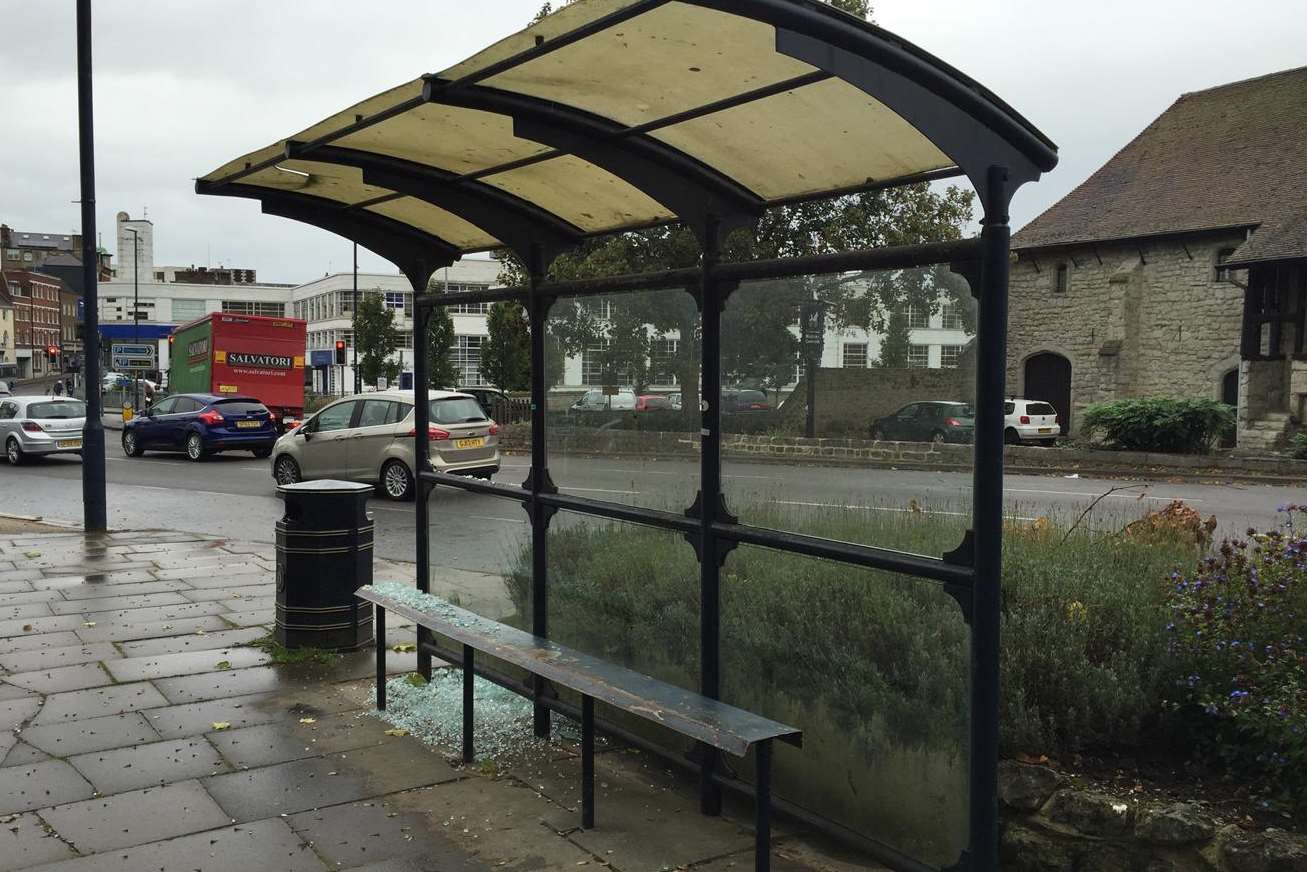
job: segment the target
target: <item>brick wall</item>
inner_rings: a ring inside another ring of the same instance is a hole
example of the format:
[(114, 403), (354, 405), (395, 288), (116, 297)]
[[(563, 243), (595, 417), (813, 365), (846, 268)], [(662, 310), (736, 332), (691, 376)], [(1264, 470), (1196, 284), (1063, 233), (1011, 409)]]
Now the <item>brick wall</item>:
[[(1214, 265), (1218, 250), (1237, 246), (1244, 237), (1237, 232), (1198, 234), (1180, 239), (1021, 253), (1011, 272), (1007, 380), (1010, 394), (1024, 394), (1024, 363), (1032, 355), (1045, 351), (1060, 354), (1071, 362), (1072, 427), (1086, 404), (1125, 397), (1171, 396), (1219, 399), (1222, 375), (1237, 368), (1243, 293), (1237, 285), (1214, 281)], [(1054, 291), (1058, 263), (1068, 264), (1069, 286), (1065, 294)]]
[[(970, 401), (974, 396), (974, 366), (970, 363), (974, 353), (957, 368), (943, 369), (910, 368), (822, 368), (817, 371), (816, 429), (819, 434), (865, 433), (872, 420), (894, 412), (909, 402), (927, 400)], [(802, 378), (780, 408), (781, 419), (791, 426), (801, 426), (806, 414), (807, 384)]]

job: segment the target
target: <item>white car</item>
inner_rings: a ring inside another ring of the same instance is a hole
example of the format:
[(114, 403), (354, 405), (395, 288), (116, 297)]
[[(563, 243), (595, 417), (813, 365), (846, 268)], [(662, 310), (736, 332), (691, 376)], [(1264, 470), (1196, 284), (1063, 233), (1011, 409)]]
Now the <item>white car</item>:
[(617, 394), (605, 394), (603, 390), (593, 389), (588, 391), (570, 407), (570, 411), (575, 412), (622, 411), (634, 411), (636, 407), (636, 394), (632, 388), (620, 388)]
[(19, 466), (28, 458), (55, 454), (81, 454), (83, 430), (86, 416), (86, 404), (79, 399), (59, 396), (19, 396), (0, 399), (0, 442), (3, 446), (4, 454), (10, 465)]
[(1020, 444), (1026, 442), (1039, 442), (1045, 445), (1052, 445), (1061, 432), (1057, 411), (1048, 402), (1015, 398), (1011, 398), (1004, 403), (1005, 421), (1004, 441), (1008, 444)]

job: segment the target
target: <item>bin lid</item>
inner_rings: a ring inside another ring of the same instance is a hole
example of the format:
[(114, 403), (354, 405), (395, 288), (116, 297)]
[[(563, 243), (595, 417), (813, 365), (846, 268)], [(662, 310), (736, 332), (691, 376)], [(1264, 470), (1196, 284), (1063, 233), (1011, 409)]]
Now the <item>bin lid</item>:
[(277, 484), (278, 494), (354, 494), (374, 491), (374, 486), (370, 484), (328, 479), (286, 484)]

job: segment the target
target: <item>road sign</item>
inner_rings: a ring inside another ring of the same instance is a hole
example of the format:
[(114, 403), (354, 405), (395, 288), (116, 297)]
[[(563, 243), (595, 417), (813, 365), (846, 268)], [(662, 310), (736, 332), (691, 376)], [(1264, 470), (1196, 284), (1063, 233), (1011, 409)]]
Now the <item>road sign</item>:
[(153, 344), (139, 343), (111, 343), (111, 365), (115, 370), (124, 371), (151, 371), (157, 368), (156, 361), (156, 348)]

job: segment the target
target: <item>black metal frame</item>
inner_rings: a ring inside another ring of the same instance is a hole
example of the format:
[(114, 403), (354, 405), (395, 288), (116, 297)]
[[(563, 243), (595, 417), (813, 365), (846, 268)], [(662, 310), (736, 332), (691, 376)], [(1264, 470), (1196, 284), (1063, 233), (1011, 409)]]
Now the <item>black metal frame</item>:
[[(430, 590), (429, 493), (439, 485), (521, 501), (531, 521), (533, 572), (531, 630), (548, 637), (546, 545), (550, 519), (559, 509), (677, 531), (694, 545), (701, 566), (701, 693), (715, 698), (720, 690), (718, 597), (721, 561), (740, 542), (939, 582), (958, 602), (971, 630), (970, 838), (951, 870), (997, 869), (998, 644), (1002, 501), (1002, 411), (1009, 250), (1008, 205), (1015, 190), (1056, 165), (1055, 147), (1009, 107), (968, 77), (896, 37), (813, 0), (684, 0), (775, 27), (777, 52), (804, 61), (817, 72), (631, 127), (581, 110), (487, 85), (494, 76), (664, 5), (665, 0), (643, 0), (454, 80), (427, 76), (422, 93), (309, 142), (287, 144), (292, 158), (358, 166), (367, 182), (395, 192), (354, 205), (237, 182), (280, 161), (280, 157), (253, 164), (215, 181), (197, 183), (199, 192), (259, 198), (265, 210), (340, 232), (399, 264), (415, 291), (416, 457), (420, 458), (416, 520), (418, 587)], [(720, 313), (727, 297), (742, 280), (864, 269), (897, 269), (945, 263), (967, 278), (978, 301), (976, 427), (972, 528), (956, 549), (937, 558), (743, 525), (727, 510), (721, 489), (719, 349)], [(559, 494), (549, 474), (545, 418), (544, 339), (549, 307), (556, 298), (680, 287), (693, 293), (701, 311), (703, 394), (708, 400), (701, 424), (701, 489), (692, 506), (678, 514)], [(864, 91), (916, 127), (955, 163), (955, 168), (768, 202), (720, 172), (648, 135), (656, 129), (833, 78)], [(531, 327), (531, 472), (522, 486), (512, 487), (433, 472), (428, 459), (427, 326), (432, 306), (507, 299), (524, 302)], [(612, 173), (662, 204), (696, 233), (704, 250), (701, 267), (587, 281), (547, 282), (551, 258), (586, 236), (558, 218), (501, 193), (478, 199), (487, 176), (573, 154)], [(965, 174), (979, 194), (984, 214), (980, 239), (806, 258), (740, 263), (719, 263), (722, 237), (772, 206)], [(467, 107), (511, 117), (516, 135), (550, 146), (537, 154), (458, 176), (333, 146), (336, 140), (428, 103)], [(528, 266), (528, 287), (453, 295), (427, 293), (429, 275), (461, 254), (454, 246), (368, 210), (367, 206), (402, 196), (416, 196), (458, 215), (513, 248)], [(670, 758), (699, 772), (701, 807), (710, 814), (720, 809), (720, 789), (746, 787), (717, 770), (714, 754), (702, 748), (694, 761)], [(931, 868), (892, 849), (790, 806), (789, 811), (874, 853), (895, 869)], [(526, 694), (534, 701), (536, 734), (549, 735), (549, 711), (591, 719), (549, 694), (538, 678)], [(419, 629), (419, 669), (429, 677), (435, 641)], [(465, 669), (498, 681), (493, 671), (448, 651)], [(758, 778), (759, 798), (771, 791), (765, 778)], [(759, 820), (758, 844), (766, 844), (766, 826)], [(668, 753), (626, 734), (643, 747)]]

